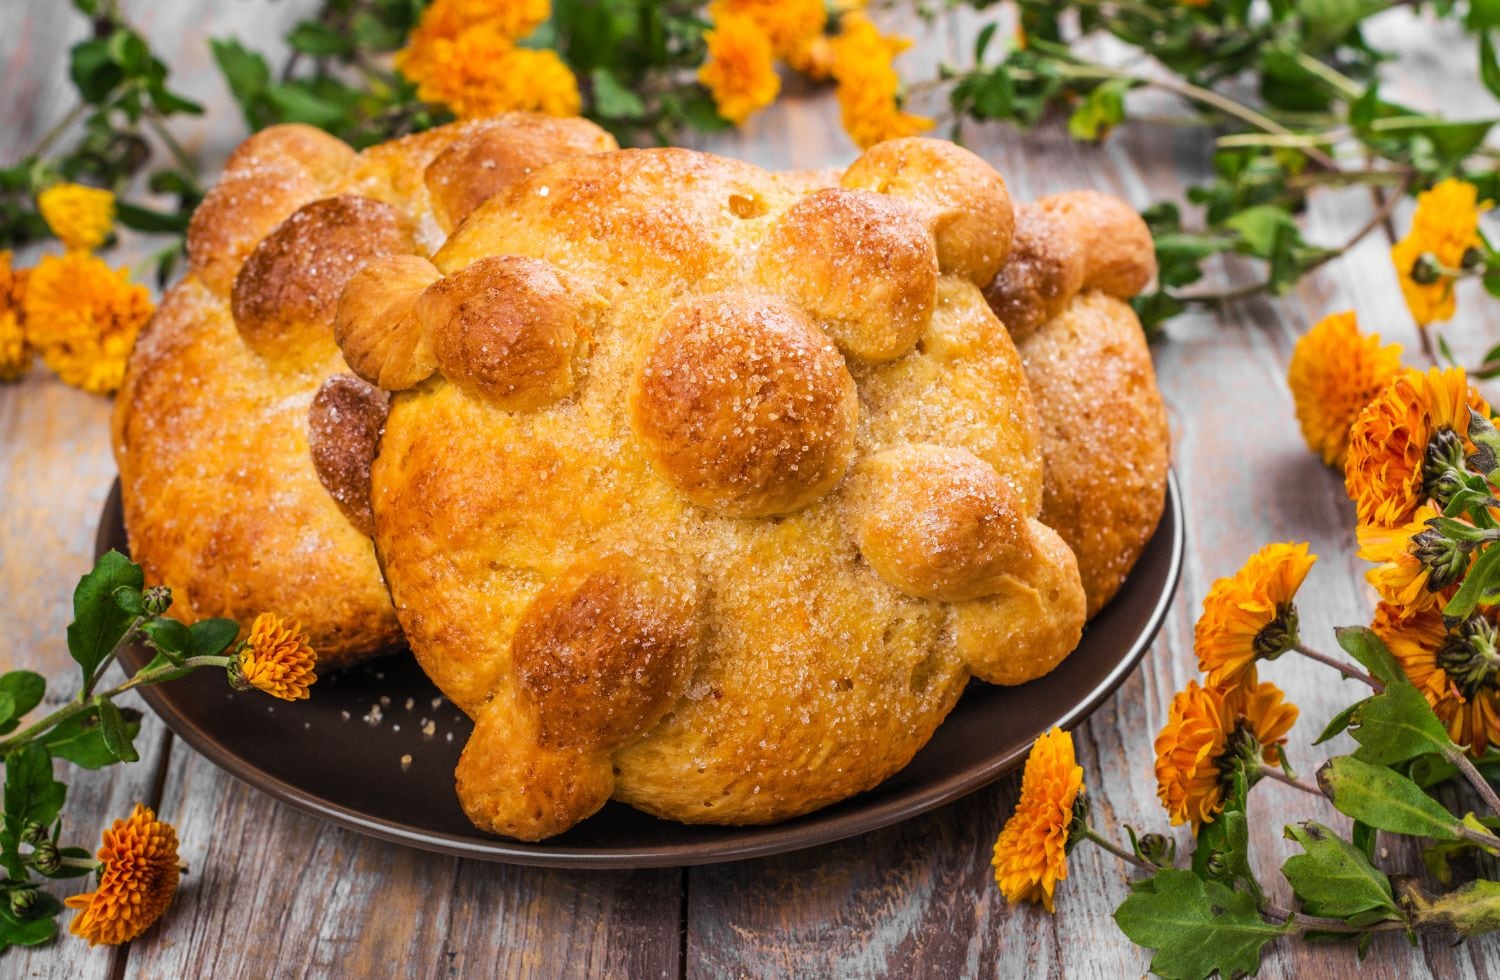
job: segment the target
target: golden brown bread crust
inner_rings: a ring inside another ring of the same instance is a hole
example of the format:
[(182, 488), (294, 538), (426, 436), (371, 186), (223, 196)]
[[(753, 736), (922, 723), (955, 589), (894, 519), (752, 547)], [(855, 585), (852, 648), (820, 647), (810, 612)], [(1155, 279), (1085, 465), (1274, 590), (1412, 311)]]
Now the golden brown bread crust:
[(1163, 510), (1170, 453), (1170, 433), (1147, 342), (1136, 315), (1127, 304), (1100, 291), (1087, 291), (1073, 298), (1064, 311), (1019, 344), (1027, 376), (1039, 409), (1047, 471), (1041, 520), (1056, 530), (1076, 554), (1091, 617), (1114, 596), (1157, 526)]
[[(458, 379), (486, 362), (485, 351), (456, 350), (438, 373), (397, 390), (371, 477), (377, 543), (406, 634), (423, 669), (477, 724), (457, 771), (459, 797), (478, 826), (517, 837), (544, 838), (585, 818), (611, 796), (673, 820), (758, 823), (806, 812), (874, 785), (905, 764), (953, 706), (971, 670), (1011, 683), (1045, 672), (1076, 643), (1083, 621), (1083, 591), (1071, 553), (1036, 519), (1043, 497), (1037, 421), (1016, 348), (979, 293), (1009, 248), (1010, 206), (998, 174), (951, 144), (918, 139), (872, 152), (841, 191), (807, 205), (814, 184), (690, 150), (622, 151), (543, 166), (473, 211), (432, 259), (445, 278), (419, 287), (420, 275), (389, 288), (356, 279), (339, 334), (346, 351), (405, 350), (453, 329), (463, 311), (429, 301), (503, 256), (548, 265), (571, 292), (597, 295), (587, 345), (572, 348), (572, 388), (552, 400), (509, 405)], [(784, 273), (822, 263), (833, 289), (848, 289), (839, 263), (864, 263), (863, 241), (919, 258), (903, 270), (936, 284), (856, 295), (911, 338), (841, 357), (836, 323), (845, 312)], [(880, 453), (954, 453), (949, 477), (923, 505), (930, 526), (961, 529), (929, 539), (893, 533), (889, 502), (903, 496), (872, 473), (867, 496), (839, 476)], [(966, 563), (950, 569), (941, 550), (968, 530), (982, 537)], [(824, 207), (855, 213), (858, 233), (820, 219)], [(988, 647), (964, 614), (1008, 642)], [(526, 287), (512, 280), (492, 298), (501, 306)], [(416, 322), (378, 312), (413, 302)], [(957, 605), (923, 596), (936, 591), (965, 598)], [(915, 331), (903, 322), (927, 310)]]
[[(132, 355), (114, 413), (114, 445), (131, 548), (150, 581), (175, 588), (174, 614), (187, 620), (220, 615), (246, 621), (270, 609), (305, 626), (323, 667), (334, 668), (393, 645), (400, 629), (369, 540), (368, 464), (381, 423), (384, 395), (336, 378), (349, 370), (332, 337), (337, 302), (361, 266), (376, 256), (420, 277), (422, 252), (442, 241), (423, 178), (428, 166), (456, 138), (483, 128), (490, 140), (468, 157), (485, 180), (484, 147), (499, 154), (507, 127), (526, 133), (528, 160), (541, 160), (546, 142), (528, 116), (445, 127), (358, 153), (311, 126), (276, 126), (255, 134), (231, 155), (224, 174), (192, 218), (188, 234), (189, 276), (168, 294)], [(371, 380), (415, 382), (412, 365), (425, 351), (405, 349), (397, 367)], [(553, 159), (578, 150), (577, 131), (555, 144)], [(444, 190), (472, 198), (476, 188), (454, 178)], [(599, 145), (613, 145), (601, 130), (579, 121)], [(366, 352), (366, 359), (379, 362), (383, 352)]]

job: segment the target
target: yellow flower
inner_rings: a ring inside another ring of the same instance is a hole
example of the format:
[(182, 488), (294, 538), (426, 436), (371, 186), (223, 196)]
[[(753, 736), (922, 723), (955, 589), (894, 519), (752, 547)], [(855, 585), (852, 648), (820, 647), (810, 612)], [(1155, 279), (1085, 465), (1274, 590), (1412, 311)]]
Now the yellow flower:
[(1474, 451), (1467, 439), (1470, 407), (1489, 418), (1489, 405), (1469, 386), (1462, 368), (1430, 369), (1424, 373), (1413, 369), (1403, 370), (1361, 411), (1352, 428), (1345, 469), (1346, 491), (1355, 501), (1359, 523), (1390, 527), (1408, 523), (1419, 505), (1432, 494), (1423, 473), (1424, 465), (1435, 462), (1440, 465), (1445, 443), (1457, 436), (1466, 452)]
[(1406, 304), (1420, 326), (1451, 319), (1455, 310), (1454, 277), (1435, 268), (1427, 270), (1431, 281), (1418, 281), (1413, 268), (1426, 255), (1439, 266), (1449, 270), (1459, 269), (1469, 248), (1482, 249), (1483, 245), (1478, 232), (1479, 215), (1491, 207), (1491, 202), (1479, 203), (1476, 186), (1450, 177), (1420, 194), (1407, 236), (1392, 246), (1391, 255)]
[(46, 255), (30, 273), (22, 306), (26, 340), (39, 352), (44, 362), (66, 383), (94, 393), (109, 393), (120, 387), (126, 361), (140, 328), (150, 319), (154, 308), (145, 286), (129, 283), (126, 269), (113, 270), (100, 258), (76, 251), (60, 256)]
[(495, 23), (483, 22), (464, 28), (454, 38), (435, 34), (418, 39), (415, 34), (406, 48), (396, 54), (395, 66), (417, 85), (420, 99), (442, 103), (460, 118), (486, 117), (509, 111), (534, 111), (561, 116), (577, 115), (581, 109), (581, 97), (575, 76), (554, 50), (519, 48)]
[(118, 820), (104, 832), (97, 858), (103, 864), (96, 891), (68, 897), (65, 906), (80, 910), (70, 925), (70, 932), (95, 944), (115, 945), (135, 939), (162, 916), (171, 903), (179, 884), (178, 843), (174, 827), (159, 820), (150, 808), (138, 803), (127, 820)]
[(1273, 683), (1259, 683), (1252, 671), (1241, 686), (1226, 690), (1202, 687), (1194, 680), (1174, 697), (1167, 723), (1155, 741), (1158, 795), (1174, 826), (1188, 821), (1195, 835), (1222, 810), (1224, 793), (1229, 788), (1236, 763), (1257, 760), (1270, 764), (1276, 762), (1276, 746), (1284, 742), (1299, 713), (1294, 705), (1284, 702), (1282, 692)]
[(744, 15), (728, 14), (718, 18), (713, 29), (705, 34), (709, 55), (698, 71), (698, 79), (711, 93), (720, 116), (737, 125), (741, 124), (753, 113), (773, 102), (780, 90), (780, 79), (775, 69), (772, 43), (768, 36), (754, 20)]
[(1380, 393), (1400, 369), (1400, 344), (1381, 345), (1380, 336), (1361, 334), (1353, 311), (1327, 315), (1299, 339), (1293, 350), (1287, 377), (1294, 400), (1297, 418), (1308, 447), (1319, 454), (1326, 464), (1343, 467), (1347, 454), (1350, 430), (1361, 409)]
[(1440, 611), (1434, 608), (1414, 613), (1384, 602), (1378, 606), (1371, 629), (1383, 639), (1413, 685), (1420, 689), (1456, 745), (1465, 746), (1474, 758), (1483, 755), (1490, 744), (1500, 742), (1500, 685), (1497, 681), (1496, 643), (1500, 633), (1496, 628), (1493, 609), (1479, 611), (1452, 631), (1446, 628)]
[(1452, 560), (1443, 562), (1443, 574), (1434, 574), (1433, 559), (1424, 561), (1422, 544), (1426, 542), (1439, 543), (1443, 538), (1425, 524), (1427, 520), (1440, 516), (1440, 512), (1430, 504), (1421, 505), (1407, 524), (1391, 528), (1362, 524), (1357, 530), (1360, 558), (1378, 564), (1366, 573), (1366, 578), (1384, 601), (1410, 613), (1441, 607), (1456, 590), (1459, 579), (1470, 566), (1470, 557), (1458, 552), (1444, 551)]
[(769, 40), (774, 54), (801, 72), (815, 78), (827, 78), (828, 63), (820, 55), (816, 42), (824, 39), (824, 31), (827, 24), (827, 10), (822, 0), (715, 0), (707, 9), (716, 26), (726, 16), (742, 16), (751, 20)]
[(28, 372), (33, 358), (33, 352), (25, 337), (22, 318), (22, 302), (25, 294), (28, 272), (22, 269), (15, 269), (12, 264), (12, 251), (0, 249), (0, 382), (17, 380)]
[(1084, 791), (1082, 769), (1076, 764), (1072, 735), (1055, 728), (1037, 739), (1026, 762), (1019, 801), (996, 841), (992, 862), (997, 883), (1008, 902), (1027, 901), (1040, 902), (1052, 913), (1056, 883), (1067, 878), (1067, 852), (1075, 802)]
[(904, 112), (900, 107), (901, 80), (893, 65), (893, 58), (912, 44), (909, 38), (882, 35), (865, 15), (853, 11), (841, 17), (841, 31), (833, 41), (833, 76), (837, 82), (837, 93), (843, 126), (857, 145), (864, 149), (885, 140), (915, 135), (933, 127), (934, 120)]
[(1200, 665), (1210, 687), (1225, 689), (1241, 684), (1258, 659), (1275, 659), (1297, 641), (1297, 613), (1292, 600), (1317, 557), (1308, 553), (1308, 544), (1271, 543), (1252, 555), (1234, 575), (1216, 580), (1203, 600), (1203, 612), (1195, 627), (1194, 644)]
[(95, 250), (109, 237), (115, 216), (115, 196), (110, 191), (71, 183), (62, 183), (46, 188), (37, 195), (37, 203), (42, 216), (53, 233), (70, 250)]
[(238, 687), (253, 687), (281, 699), (294, 701), (309, 698), (309, 687), (316, 682), (316, 655), (296, 621), (288, 625), (273, 613), (261, 613), (253, 622), (247, 639), (240, 645), (231, 668), (231, 680)]

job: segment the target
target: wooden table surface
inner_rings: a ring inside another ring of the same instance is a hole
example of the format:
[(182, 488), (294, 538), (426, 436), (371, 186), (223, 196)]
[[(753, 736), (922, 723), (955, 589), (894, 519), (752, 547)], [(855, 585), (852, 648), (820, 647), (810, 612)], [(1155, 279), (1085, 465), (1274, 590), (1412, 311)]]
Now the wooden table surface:
[[(69, 837), (83, 841), (142, 799), (177, 827), (191, 872), (165, 920), (133, 945), (93, 949), (67, 935), (46, 949), (5, 953), (0, 973), (9, 976), (663, 976), (1143, 976), (1149, 959), (1117, 931), (1110, 914), (1126, 894), (1126, 876), (1117, 860), (1087, 845), (1076, 850), (1054, 914), (1005, 904), (991, 880), (989, 850), (1018, 793), (1015, 776), (920, 819), (811, 852), (717, 866), (626, 872), (569, 872), (468, 862), (403, 848), (329, 826), (260, 795), (207, 763), (147, 715), (138, 763), (98, 773), (70, 771)], [(1377, 234), (1280, 301), (1252, 300), (1174, 322), (1154, 353), (1169, 409), (1187, 515), (1188, 549), (1178, 600), (1144, 665), (1076, 734), (1098, 826), (1164, 828), (1151, 769), (1152, 742), (1174, 693), (1193, 676), (1192, 625), (1206, 587), (1268, 540), (1308, 540), (1321, 558), (1299, 600), (1306, 638), (1329, 646), (1331, 626), (1366, 622), (1373, 604), (1353, 551), (1353, 512), (1337, 476), (1303, 448), (1283, 377), (1295, 338), (1323, 313), (1353, 307), (1364, 326), (1406, 343), (1409, 363), (1420, 357), (1387, 257), (1389, 238)], [(63, 639), (73, 583), (90, 565), (96, 520), (115, 471), (107, 440), (108, 401), (69, 389), (39, 369), (20, 383), (0, 387), (0, 668), (40, 670), (61, 698), (75, 681)], [(1130, 125), (1101, 147), (1080, 147), (1054, 126), (1023, 136), (1005, 127), (968, 127), (964, 140), (999, 168), (1017, 199), (1091, 185), (1141, 205), (1172, 196), (1207, 170), (1203, 135), (1182, 128)], [(210, 174), (245, 132), (208, 57), (207, 38), (232, 34), (277, 56), (285, 29), (314, 5), (308, 0), (132, 0), (124, 6), (172, 66), (177, 87), (211, 106), (207, 118), (178, 129)], [(5, 0), (0, 18), (0, 164), (15, 159), (72, 106), (65, 51), (86, 29), (63, 0)], [(1494, 115), (1466, 43), (1451, 26), (1426, 24), (1401, 11), (1383, 15), (1371, 33), (1376, 43), (1403, 52), (1390, 96), (1459, 116)], [(1360, 967), (1350, 947), (1285, 944), (1268, 952), (1262, 975), (1500, 977), (1500, 940), (1412, 946), (1385, 933)], [(699, 145), (774, 168), (845, 164), (854, 157), (827, 93), (797, 92), (735, 134)], [(1307, 772), (1322, 759), (1311, 735), (1354, 695), (1321, 666), (1287, 657), (1264, 670), (1303, 709), (1292, 757)], [(1284, 905), (1290, 896), (1276, 869), (1289, 852), (1279, 827), (1292, 818), (1343, 819), (1270, 783), (1252, 801), (1256, 867)], [(912, 28), (920, 44), (902, 60), (909, 77), (927, 77), (942, 59), (962, 62), (971, 47), (972, 19)], [(1318, 195), (1307, 219), (1312, 240), (1337, 244), (1371, 214), (1371, 198), (1357, 190)], [(1447, 335), (1470, 364), (1500, 338), (1496, 306), (1469, 287)], [(1247, 282), (1256, 270), (1232, 261), (1214, 272), (1217, 286)], [(1390, 854), (1391, 866), (1412, 865), (1412, 854)]]

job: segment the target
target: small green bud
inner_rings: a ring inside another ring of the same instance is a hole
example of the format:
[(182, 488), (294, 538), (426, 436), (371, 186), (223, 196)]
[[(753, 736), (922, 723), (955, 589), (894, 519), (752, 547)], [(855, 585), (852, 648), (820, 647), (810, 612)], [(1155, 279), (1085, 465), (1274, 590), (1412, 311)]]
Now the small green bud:
[(39, 822), (34, 820), (28, 820), (23, 827), (21, 838), (25, 843), (36, 844), (48, 838), (47, 828)]
[(1221, 851), (1215, 850), (1210, 853), (1205, 865), (1205, 870), (1208, 876), (1213, 879), (1221, 879), (1229, 873), (1228, 863)]
[(1423, 464), (1423, 489), (1441, 508), (1445, 507), (1452, 497), (1463, 485), (1463, 477), (1466, 471), (1466, 462), (1463, 439), (1449, 427), (1444, 426), (1435, 432), (1428, 443)]
[(10, 911), (19, 918), (27, 918), (36, 906), (38, 900), (36, 888), (22, 888), (9, 891), (8, 900)]
[(1414, 262), (1409, 273), (1412, 280), (1416, 283), (1422, 285), (1431, 285), (1437, 283), (1443, 278), (1440, 264), (1435, 256), (1431, 253), (1422, 253)]
[(48, 840), (43, 840), (35, 845), (30, 858), (31, 863), (40, 874), (49, 875), (56, 873), (62, 867), (61, 856), (55, 844)]
[(164, 586), (154, 586), (145, 590), (142, 595), (142, 604), (146, 613), (151, 616), (162, 616), (172, 604), (171, 590)]
[(1148, 833), (1139, 838), (1137, 842), (1137, 852), (1140, 857), (1154, 865), (1162, 868), (1171, 867), (1175, 861), (1176, 851), (1176, 841), (1158, 833)]
[(1458, 580), (1468, 568), (1468, 554), (1472, 544), (1451, 539), (1434, 529), (1427, 529), (1412, 537), (1411, 554), (1419, 560), (1430, 572), (1426, 588), (1430, 592), (1441, 591)]
[(1466, 271), (1474, 271), (1486, 265), (1486, 257), (1484, 252), (1478, 248), (1471, 246), (1465, 250), (1461, 258), (1460, 267)]
[(1497, 642), (1500, 638), (1495, 625), (1481, 613), (1470, 616), (1451, 632), (1435, 658), (1437, 666), (1441, 667), (1466, 698), (1471, 698), (1486, 684), (1492, 682), (1500, 665), (1500, 652), (1497, 648)]

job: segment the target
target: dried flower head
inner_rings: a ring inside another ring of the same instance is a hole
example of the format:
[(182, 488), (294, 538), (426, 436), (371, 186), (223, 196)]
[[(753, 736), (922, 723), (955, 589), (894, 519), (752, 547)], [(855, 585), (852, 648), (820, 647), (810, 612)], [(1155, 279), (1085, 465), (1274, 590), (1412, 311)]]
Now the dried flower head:
[(911, 45), (910, 38), (882, 35), (868, 17), (857, 11), (844, 14), (841, 20), (841, 31), (832, 43), (832, 74), (837, 83), (836, 92), (844, 128), (859, 147), (867, 148), (885, 140), (916, 135), (933, 127), (935, 121), (903, 111), (900, 104), (902, 82), (893, 65), (894, 57)]
[(22, 305), (28, 277), (27, 270), (13, 268), (11, 250), (0, 250), (0, 382), (16, 380), (25, 375), (30, 368), (34, 355), (25, 337), (22, 316)]
[(1413, 685), (1420, 689), (1456, 745), (1465, 746), (1473, 757), (1482, 756), (1490, 745), (1500, 741), (1500, 631), (1495, 624), (1495, 609), (1478, 611), (1451, 631), (1445, 624), (1441, 612), (1434, 608), (1414, 612), (1383, 602), (1377, 608), (1371, 629), (1384, 641)]
[(1491, 207), (1491, 202), (1479, 203), (1477, 188), (1472, 184), (1449, 177), (1420, 194), (1407, 236), (1392, 246), (1391, 253), (1406, 304), (1420, 326), (1451, 319), (1455, 311), (1454, 272), (1462, 267), (1466, 251), (1484, 247), (1477, 228), (1480, 214)]
[(1234, 575), (1216, 580), (1203, 600), (1203, 611), (1195, 627), (1194, 643), (1200, 666), (1210, 687), (1226, 688), (1238, 685), (1261, 659), (1275, 659), (1298, 642), (1296, 610), (1293, 599), (1316, 559), (1306, 543), (1271, 543), (1254, 553)]
[(73, 183), (60, 183), (44, 189), (37, 196), (38, 209), (51, 231), (69, 250), (93, 251), (107, 240), (112, 230), (115, 216), (115, 196), (111, 191)]
[(1441, 496), (1444, 471), (1475, 448), (1467, 439), (1470, 406), (1487, 418), (1491, 415), (1489, 406), (1470, 386), (1462, 368), (1430, 369), (1424, 373), (1410, 368), (1401, 372), (1361, 411), (1352, 428), (1345, 470), (1346, 490), (1355, 503), (1360, 524), (1394, 527), (1407, 523), (1424, 500)]
[(253, 621), (248, 637), (240, 646), (231, 664), (231, 680), (240, 682), (235, 686), (253, 687), (284, 700), (308, 699), (310, 686), (316, 681), (316, 656), (298, 623), (286, 624), (273, 613), (262, 613)]
[(115, 391), (123, 379), (125, 363), (139, 331), (155, 310), (146, 287), (129, 282), (126, 269), (113, 270), (102, 260), (83, 252), (70, 252), (61, 256), (46, 255), (30, 273), (22, 305), (26, 339), (64, 382), (97, 394)]
[(1239, 763), (1275, 762), (1277, 745), (1284, 743), (1298, 713), (1274, 684), (1258, 682), (1252, 671), (1241, 686), (1226, 690), (1200, 687), (1194, 680), (1174, 697), (1167, 722), (1155, 741), (1158, 796), (1174, 825), (1189, 822), (1195, 834), (1222, 810), (1224, 797)]
[(1067, 878), (1067, 853), (1075, 820), (1075, 807), (1084, 792), (1083, 771), (1076, 763), (1072, 735), (1055, 727), (1037, 739), (1026, 762), (1019, 801), (996, 841), (992, 859), (996, 880), (1007, 901), (1040, 901), (1049, 912), (1053, 911), (1053, 900), (1056, 884)]
[(1417, 508), (1410, 523), (1395, 527), (1361, 525), (1358, 529), (1359, 557), (1378, 564), (1366, 573), (1366, 578), (1385, 602), (1403, 610), (1408, 614), (1439, 607), (1456, 591), (1458, 580), (1468, 568), (1473, 554), (1428, 526), (1427, 521), (1441, 513), (1429, 503)]
[(1400, 344), (1382, 345), (1380, 336), (1360, 333), (1353, 311), (1327, 315), (1297, 341), (1289, 364), (1288, 381), (1293, 396), (1299, 425), (1309, 447), (1327, 463), (1342, 468), (1347, 454), (1350, 429), (1361, 409), (1380, 393), (1400, 369)]
[(104, 832), (97, 856), (102, 865), (96, 890), (65, 899), (66, 906), (80, 910), (69, 927), (72, 933), (88, 940), (91, 945), (124, 943), (139, 936), (165, 913), (177, 891), (180, 875), (177, 834), (172, 826), (156, 819), (154, 811), (138, 803), (127, 820), (118, 820)]
[(743, 14), (724, 12), (717, 17), (713, 29), (706, 33), (708, 56), (698, 72), (698, 79), (712, 95), (719, 115), (738, 126), (753, 113), (771, 104), (780, 90), (780, 79), (775, 69), (773, 44), (769, 36), (755, 20)]

